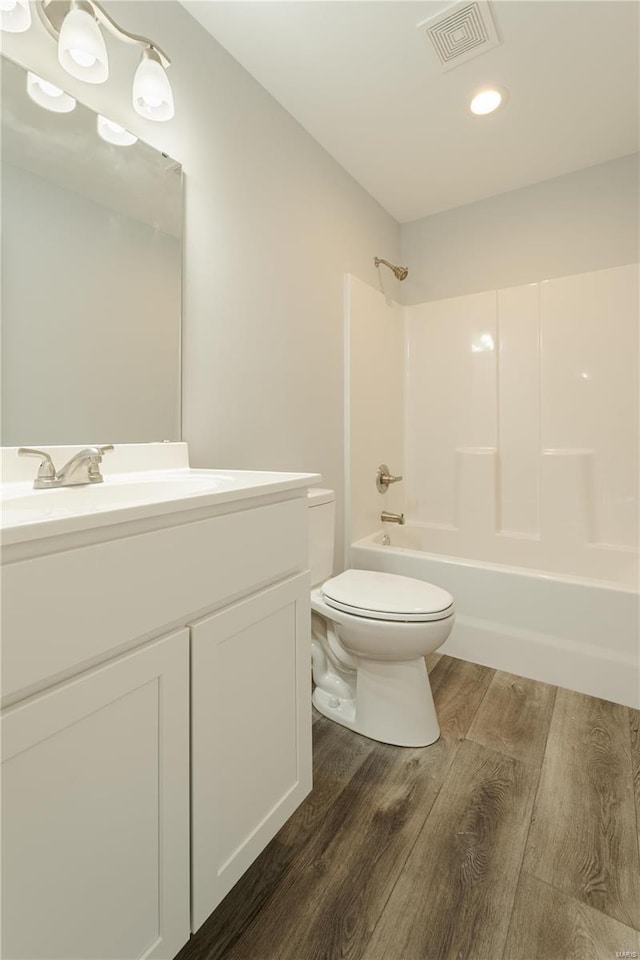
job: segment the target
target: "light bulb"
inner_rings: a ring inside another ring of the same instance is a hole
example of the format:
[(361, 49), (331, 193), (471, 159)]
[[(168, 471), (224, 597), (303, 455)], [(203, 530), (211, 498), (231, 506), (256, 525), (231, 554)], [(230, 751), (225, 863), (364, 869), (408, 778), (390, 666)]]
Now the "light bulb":
[(174, 115), (174, 102), (171, 87), (159, 56), (152, 48), (144, 51), (134, 77), (133, 86), (133, 106), (137, 113), (148, 119), (158, 121), (165, 121), (171, 119)]
[(103, 140), (116, 145), (127, 146), (134, 144), (138, 138), (127, 130), (122, 126), (101, 115), (98, 115), (97, 122), (97, 129), (98, 133)]
[(0, 30), (7, 32), (18, 33), (27, 31), (31, 24), (31, 13), (29, 4), (29, 0), (1, 0), (0, 5)]
[(51, 97), (58, 97), (63, 95), (63, 90), (50, 82), (39, 78), (39, 85), (43, 92), (47, 95)]
[(40, 106), (53, 112), (62, 113), (72, 112), (76, 105), (76, 100), (54, 84), (29, 71), (27, 75), (27, 91), (30, 98)]
[(66, 16), (60, 29), (58, 44), (58, 59), (65, 70), (78, 79), (91, 83), (100, 83), (106, 81), (109, 75), (107, 50), (103, 36), (93, 15), (86, 9), (74, 6)]
[(96, 62), (96, 58), (94, 55), (83, 50), (73, 48), (68, 51), (70, 56), (74, 61), (77, 64), (81, 67), (92, 67)]
[(478, 92), (473, 98), (470, 104), (470, 109), (472, 113), (478, 116), (483, 116), (492, 113), (500, 107), (505, 98), (505, 94), (501, 90), (494, 88), (488, 88)]

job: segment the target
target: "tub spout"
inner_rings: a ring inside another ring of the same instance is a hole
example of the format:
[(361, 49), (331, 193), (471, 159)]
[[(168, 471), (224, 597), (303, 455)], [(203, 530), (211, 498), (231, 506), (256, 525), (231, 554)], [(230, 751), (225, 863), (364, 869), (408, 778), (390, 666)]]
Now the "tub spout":
[(382, 511), (380, 518), (382, 522), (399, 523), (397, 524), (404, 525), (405, 521), (404, 513), (399, 514), (393, 513), (386, 511)]

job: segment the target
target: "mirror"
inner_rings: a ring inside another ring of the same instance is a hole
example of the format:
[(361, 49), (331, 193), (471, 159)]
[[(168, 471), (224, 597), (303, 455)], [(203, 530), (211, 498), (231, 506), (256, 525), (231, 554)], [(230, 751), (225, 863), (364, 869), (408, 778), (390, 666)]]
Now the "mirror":
[[(118, 146), (98, 136), (98, 115), (79, 103), (69, 112), (54, 112), (33, 101), (27, 92), (28, 72), (3, 57), (1, 61), (3, 102), (1, 115), (2, 153), (2, 444), (6, 446), (107, 442), (136, 442), (180, 439), (180, 356), (182, 231), (182, 170), (178, 163), (142, 142)], [(60, 94), (36, 84), (35, 93), (59, 101)]]

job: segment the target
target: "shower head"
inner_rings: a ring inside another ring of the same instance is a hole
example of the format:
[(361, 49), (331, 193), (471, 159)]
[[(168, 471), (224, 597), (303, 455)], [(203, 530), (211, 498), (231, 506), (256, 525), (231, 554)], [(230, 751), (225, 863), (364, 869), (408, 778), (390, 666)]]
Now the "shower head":
[(387, 260), (376, 257), (374, 259), (374, 264), (377, 268), (382, 263), (389, 267), (399, 281), (403, 281), (408, 275), (408, 268), (391, 264)]

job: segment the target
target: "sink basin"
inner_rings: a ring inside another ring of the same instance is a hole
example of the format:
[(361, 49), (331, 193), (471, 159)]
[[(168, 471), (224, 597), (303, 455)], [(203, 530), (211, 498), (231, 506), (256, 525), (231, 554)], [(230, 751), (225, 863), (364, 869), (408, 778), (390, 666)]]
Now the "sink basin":
[(156, 470), (105, 475), (103, 483), (38, 490), (33, 489), (32, 483), (21, 482), (1, 484), (1, 520), (2, 540), (6, 544), (64, 533), (171, 512), (251, 497), (302, 486), (302, 481), (312, 484), (319, 481), (318, 475), (248, 471), (224, 471), (183, 468), (168, 470)]
[(18, 484), (7, 484), (2, 491), (2, 527), (60, 516), (72, 516), (99, 511), (107, 511), (147, 503), (160, 502), (192, 496), (205, 492), (231, 489), (234, 484), (233, 477), (227, 474), (200, 476), (193, 470), (177, 475), (145, 476), (122, 475), (105, 479), (103, 483), (38, 490), (34, 490), (32, 485)]

